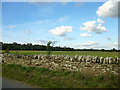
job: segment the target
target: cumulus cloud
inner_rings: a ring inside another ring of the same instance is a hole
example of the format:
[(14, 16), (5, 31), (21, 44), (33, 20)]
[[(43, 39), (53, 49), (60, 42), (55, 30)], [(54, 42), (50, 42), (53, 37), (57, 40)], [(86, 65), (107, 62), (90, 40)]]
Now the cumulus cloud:
[(51, 20), (41, 20), (43, 21), (39, 21), (31, 23), (32, 24), (41, 24), (50, 23)]
[(64, 21), (65, 19), (64, 18), (60, 18), (59, 21)]
[(64, 37), (65, 40), (74, 40), (74, 38), (68, 37)]
[(99, 43), (95, 42), (89, 42), (85, 43), (75, 44), (71, 45), (76, 48), (92, 48), (99, 45)]
[(118, 47), (114, 45), (104, 44), (106, 45), (96, 45), (91, 48), (102, 49), (110, 49), (108, 50), (115, 48), (117, 49)]
[(44, 40), (39, 40), (38, 43), (41, 44), (47, 44), (48, 41)]
[(118, 42), (113, 42), (115, 43), (109, 43), (105, 45), (105, 47), (109, 47), (109, 49), (116, 48), (117, 50), (120, 45), (119, 46)]
[(85, 33), (80, 34), (81, 37), (91, 37), (91, 34)]
[(100, 23), (105, 23), (103, 20), (99, 19), (97, 19), (97, 22)]
[(106, 2), (101, 6), (100, 6), (96, 12), (98, 16), (100, 16), (105, 18), (110, 17), (118, 17), (118, 1), (120, 1), (120, 0), (110, 0)]
[[(30, 3), (31, 4), (43, 6), (48, 6), (52, 3), (50, 2), (36, 2), (33, 0), (31, 0)], [(37, 0), (37, 1), (38, 1), (39, 0)]]
[(62, 21), (60, 22), (68, 20), (68, 17), (63, 17), (59, 18), (59, 21)]
[(95, 21), (89, 21), (82, 24), (86, 27), (80, 27), (80, 30), (85, 30), (89, 32), (94, 32), (98, 34), (100, 34), (107, 31), (107, 29), (103, 26), (102, 25), (102, 24)]
[(38, 43), (35, 44), (46, 45), (47, 45), (48, 42), (51, 41), (53, 45), (54, 44), (58, 42), (59, 41), (51, 40), (38, 40)]
[(118, 46), (118, 42), (113, 42), (115, 43), (109, 43), (106, 45), (111, 46)]
[(25, 30), (25, 33), (28, 34), (31, 32), (29, 30)]
[(62, 5), (66, 5), (67, 3), (73, 1), (71, 0), (58, 0)]
[(113, 43), (113, 45), (118, 46), (118, 42), (114, 42), (116, 43)]
[[(47, 5), (47, 2), (49, 4), (53, 2), (58, 2), (63, 5), (65, 5), (69, 2), (72, 2), (74, 0), (56, 0), (58, 1), (54, 0), (29, 0), (29, 2), (41, 5), (42, 4), (40, 3), (44, 1)], [(44, 3), (43, 5), (45, 5)]]
[[(103, 45), (101, 45), (98, 47), (110, 49), (114, 48), (118, 49), (118, 44), (119, 46), (118, 42), (113, 42), (115, 43), (110, 43)], [(96, 47), (97, 47), (97, 46), (96, 45)]]
[(84, 46), (89, 46), (94, 45), (98, 45), (98, 43), (94, 42), (89, 42), (87, 43), (83, 43), (79, 45)]
[(117, 42), (113, 43), (105, 44), (103, 45), (99, 43), (95, 42), (88, 42), (86, 43), (74, 44), (71, 46), (75, 48), (79, 48), (84, 49), (82, 48), (88, 49), (92, 49), (90, 48), (97, 49), (109, 49), (116, 48), (117, 50), (118, 46), (118, 43)]
[(116, 42), (112, 43), (108, 44), (108, 45), (113, 46), (118, 46), (118, 42)]
[(66, 33), (72, 32), (73, 30), (72, 26), (59, 26), (61, 27), (57, 27), (55, 28), (50, 30), (49, 32), (54, 35), (59, 36), (66, 36)]

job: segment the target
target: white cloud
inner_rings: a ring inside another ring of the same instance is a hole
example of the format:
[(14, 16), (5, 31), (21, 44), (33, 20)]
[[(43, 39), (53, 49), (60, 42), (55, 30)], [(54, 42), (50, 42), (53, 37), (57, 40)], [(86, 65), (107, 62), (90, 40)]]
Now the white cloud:
[(43, 20), (39, 21), (41, 20), (38, 21), (26, 23), (19, 24), (11, 25), (7, 25), (4, 27), (11, 29), (12, 29), (25, 26), (29, 26), (38, 24), (42, 24), (51, 23), (51, 20), (47, 19), (45, 20)]
[(41, 2), (50, 3), (54, 2), (58, 2), (62, 4), (62, 5), (66, 5), (68, 2), (72, 2), (74, 0), (30, 0), (29, 2), (37, 4), (40, 4), (41, 5), (40, 1)]
[(113, 43), (106, 44), (102, 45), (101, 43), (93, 42), (89, 42), (85, 43), (76, 44), (70, 45), (75, 48), (79, 48), (84, 49), (82, 48), (88, 49), (92, 49), (90, 48), (97, 49), (110, 49), (114, 48), (118, 49), (118, 43), (117, 42)]
[(38, 44), (42, 45), (46, 45), (48, 41), (43, 40), (39, 40), (38, 43)]
[(99, 45), (99, 43), (95, 42), (88, 42), (86, 43), (75, 44), (71, 45), (76, 48), (87, 48), (85, 49), (89, 48), (92, 48)]
[(87, 42), (87, 43), (75, 44), (71, 46), (78, 47), (82, 47), (80, 46), (85, 47), (90, 47), (88, 46), (99, 44), (95, 42)]
[(85, 33), (80, 34), (81, 37), (91, 37), (91, 34)]
[(64, 37), (65, 40), (74, 40), (74, 38), (68, 37)]
[(113, 43), (113, 45), (118, 46), (118, 42), (114, 42), (116, 43)]
[(97, 19), (97, 22), (100, 23), (105, 23), (103, 20), (99, 19)]
[(25, 30), (25, 33), (28, 34), (31, 32), (29, 30)]
[(36, 24), (43, 24), (43, 21), (37, 21)]
[(73, 30), (72, 26), (59, 26), (61, 27), (57, 27), (55, 28), (50, 30), (49, 32), (54, 35), (59, 36), (66, 36), (66, 33), (72, 32)]
[(62, 21), (60, 22), (68, 20), (70, 18), (66, 17), (62, 17), (58, 19), (60, 20), (58, 21)]
[(31, 23), (32, 24), (43, 24), (48, 23), (52, 20), (41, 20), (43, 21), (39, 21)]
[(53, 45), (54, 44), (58, 42), (59, 41), (51, 40), (39, 40), (37, 41), (39, 42), (34, 44), (43, 45), (47, 45), (48, 42), (51, 41)]
[(113, 46), (118, 46), (118, 42), (116, 42), (112, 43), (108, 44), (108, 45)]
[(64, 21), (66, 19), (64, 18), (60, 18), (59, 21)]
[(89, 43), (85, 43), (79, 44), (82, 46), (89, 46), (99, 44), (95, 42), (87, 42)]
[(109, 47), (109, 49), (115, 48), (118, 49), (118, 44), (119, 46), (118, 42), (113, 42), (115, 43), (109, 43), (104, 46)]
[[(37, 2), (33, 0), (31, 0), (30, 3), (31, 4), (43, 6), (48, 6), (52, 3), (50, 2)], [(38, 1), (39, 0), (37, 0), (37, 1)]]
[(96, 12), (98, 15), (99, 16), (106, 18), (107, 17), (118, 17), (118, 1), (120, 1), (120, 0), (110, 0), (106, 2), (101, 6), (100, 6)]
[(113, 42), (115, 43), (108, 43), (107, 45), (112, 47), (117, 46), (118, 46), (118, 42)]
[(67, 3), (73, 1), (71, 0), (58, 0), (62, 5), (66, 5)]
[(103, 27), (101, 23), (97, 23), (96, 21), (89, 21), (82, 24), (86, 27), (80, 27), (81, 30), (85, 30), (89, 32), (94, 32), (98, 34), (100, 34), (107, 31), (107, 30), (104, 26)]
[(61, 4), (65, 6), (67, 3), (68, 2), (60, 2)]

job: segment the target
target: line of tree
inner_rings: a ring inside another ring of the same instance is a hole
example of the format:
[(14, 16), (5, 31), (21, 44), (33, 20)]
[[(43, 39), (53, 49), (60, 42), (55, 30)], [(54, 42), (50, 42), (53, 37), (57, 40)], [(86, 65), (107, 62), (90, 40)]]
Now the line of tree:
[[(38, 51), (36, 50), (41, 51), (47, 51), (47, 44), (46, 46), (44, 45), (32, 45), (32, 43), (23, 44), (19, 44), (15, 42), (11, 43), (6, 43), (0, 42), (0, 50), (8, 50), (6, 49), (13, 50), (33, 50)], [(52, 47), (52, 51), (120, 51), (120, 50), (117, 50), (114, 48), (110, 50), (100, 49), (76, 49), (68, 47), (64, 47), (56, 46), (57, 47)]]

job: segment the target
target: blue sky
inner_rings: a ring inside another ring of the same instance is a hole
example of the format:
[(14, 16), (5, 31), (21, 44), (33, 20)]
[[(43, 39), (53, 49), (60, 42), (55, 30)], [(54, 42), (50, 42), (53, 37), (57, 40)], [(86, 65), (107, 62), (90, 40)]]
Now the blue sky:
[(55, 43), (55, 46), (64, 46), (76, 48), (96, 48), (100, 49), (102, 48), (106, 49), (110, 49), (114, 47), (117, 48), (118, 36), (118, 20), (116, 16), (112, 14), (111, 13), (111, 11), (107, 12), (110, 13), (108, 16), (105, 12), (103, 14), (102, 8), (98, 10), (99, 7), (104, 7), (104, 5), (102, 5), (106, 2), (81, 2), (83, 3), (73, 2), (62, 3), (58, 2), (44, 3), (20, 2), (14, 3), (16, 2), (3, 2), (2, 5), (2, 41), (8, 43), (16, 42), (21, 43), (25, 43), (40, 44), (46, 45), (47, 41), (51, 40), (52, 41), (57, 41), (57, 43)]

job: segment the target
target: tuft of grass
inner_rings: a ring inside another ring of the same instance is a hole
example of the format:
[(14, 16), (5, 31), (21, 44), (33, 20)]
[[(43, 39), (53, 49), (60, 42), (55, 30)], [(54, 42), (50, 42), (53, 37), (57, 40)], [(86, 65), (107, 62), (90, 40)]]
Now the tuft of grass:
[(105, 80), (104, 79), (104, 76), (100, 76), (99, 79), (101, 81)]
[(116, 77), (115, 75), (111, 74), (110, 75), (110, 79), (114, 80)]
[(60, 74), (59, 72), (60, 76), (65, 76), (71, 73), (70, 71), (62, 71)]

